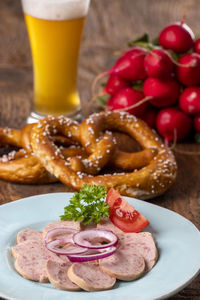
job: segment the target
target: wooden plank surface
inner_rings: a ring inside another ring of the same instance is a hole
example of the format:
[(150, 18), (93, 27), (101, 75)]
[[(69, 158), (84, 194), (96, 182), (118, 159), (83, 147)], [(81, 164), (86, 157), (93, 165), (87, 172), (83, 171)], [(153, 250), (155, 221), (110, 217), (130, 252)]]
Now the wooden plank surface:
[[(93, 110), (88, 104), (91, 83), (95, 75), (109, 68), (116, 58), (114, 52), (119, 49), (124, 49), (128, 41), (135, 38), (145, 32), (149, 32), (153, 38), (157, 36), (160, 29), (170, 22), (180, 20), (184, 14), (188, 23), (193, 29), (196, 34), (200, 33), (200, 0), (91, 0), (91, 6), (86, 23), (81, 50), (79, 66), (79, 88), (84, 112), (86, 116)], [(20, 0), (0, 0), (0, 127), (6, 127), (21, 128), (24, 124), (31, 108), (32, 90), (32, 68), (30, 50), (21, 8)], [(200, 229), (200, 170), (200, 155), (186, 155), (175, 152), (179, 169), (177, 183), (164, 195), (151, 201), (152, 202), (171, 209), (189, 219)], [(11, 184), (0, 180), (0, 205), (20, 198), (43, 193), (70, 191), (67, 187), (59, 183), (48, 185), (23, 186), (18, 184)], [(170, 300), (200, 299), (200, 278), (198, 277), (188, 286)], [(193, 144), (183, 144), (176, 147), (180, 150), (200, 152), (200, 146)]]

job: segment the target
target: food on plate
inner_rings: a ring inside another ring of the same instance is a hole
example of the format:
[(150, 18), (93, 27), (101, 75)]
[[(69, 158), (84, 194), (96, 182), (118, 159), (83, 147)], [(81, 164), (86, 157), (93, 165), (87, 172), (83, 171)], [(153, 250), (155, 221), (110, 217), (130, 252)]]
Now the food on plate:
[[(15, 258), (15, 267), (18, 273), (27, 279), (42, 282), (46, 282), (50, 281), (56, 288), (67, 290), (77, 290), (81, 288), (88, 291), (101, 290), (110, 288), (115, 284), (116, 278), (122, 280), (130, 281), (142, 276), (145, 272), (150, 270), (153, 266), (152, 263), (150, 268), (148, 265), (148, 259), (150, 260), (152, 255), (148, 253), (154, 253), (156, 247), (153, 239), (150, 233), (146, 232), (142, 233), (123, 233), (118, 236), (119, 240), (119, 245), (113, 254), (106, 258), (98, 259), (92, 261), (78, 262), (70, 262), (66, 255), (56, 254), (46, 248), (44, 239), (41, 234), (40, 240), (30, 240), (22, 241), (12, 248), (12, 253)], [(145, 254), (149, 258), (145, 259)], [(62, 226), (62, 220), (59, 225)], [(55, 240), (58, 238), (54, 235)], [(145, 236), (149, 233), (149, 237)]]
[(55, 230), (56, 228), (60, 228), (62, 223), (62, 228), (70, 228), (76, 230), (81, 230), (81, 226), (80, 222), (70, 221), (71, 222), (67, 221), (62, 221), (64, 222), (58, 221), (56, 221), (51, 223), (46, 226), (45, 227), (43, 231), (43, 237), (45, 237), (47, 233), (48, 232), (49, 232), (53, 229)]
[(131, 281), (136, 279), (140, 277), (144, 273), (145, 267), (145, 263), (143, 257), (138, 254), (139, 253), (134, 253), (134, 249), (131, 253), (131, 255), (127, 255), (129, 253), (118, 250), (113, 255), (108, 257), (109, 258), (105, 258), (102, 262), (100, 260), (100, 268), (104, 271), (120, 280), (125, 281)]
[(68, 271), (69, 269), (72, 265), (72, 263), (68, 261), (60, 263), (60, 262), (55, 261), (48, 259), (46, 265), (46, 269), (49, 281), (50, 281), (50, 283), (58, 289), (65, 290), (69, 290), (74, 291), (82, 289), (80, 287), (80, 286), (75, 284), (75, 281), (71, 281), (69, 277), (68, 276)]
[[(143, 199), (151, 198), (159, 195), (165, 192), (176, 180), (177, 168), (175, 159), (169, 148), (165, 147), (155, 132), (154, 132), (142, 121), (134, 116), (124, 112), (103, 112), (90, 115), (81, 125), (63, 116), (57, 117), (49, 117), (44, 119), (33, 125), (27, 125), (22, 131), (20, 144), (25, 147), (12, 155), (3, 156), (0, 161), (0, 178), (23, 183), (37, 183), (52, 182), (59, 180), (71, 188), (76, 190), (80, 190), (84, 184), (104, 185), (107, 190), (112, 187), (117, 189), (122, 195), (133, 196)], [(141, 146), (142, 150), (138, 152), (128, 152), (120, 150), (114, 134), (116, 131), (127, 135), (136, 141)], [(0, 133), (4, 138), (4, 130), (2, 129)], [(111, 169), (109, 174), (106, 169)]]
[(56, 254), (52, 252), (47, 249), (43, 240), (41, 236), (40, 238), (33, 240), (29, 240), (21, 242), (12, 248), (12, 254), (16, 259), (14, 264), (17, 271), (17, 272), (25, 278), (28, 279), (41, 282), (48, 282), (48, 277), (46, 271), (46, 261), (49, 259), (62, 262), (62, 261)]
[(108, 191), (107, 195), (106, 200), (109, 206), (110, 215), (109, 217), (113, 224), (120, 229), (125, 232), (137, 232), (148, 226), (149, 222), (146, 218), (124, 199), (121, 196), (121, 195), (112, 188)]
[[(115, 285), (116, 280), (131, 281), (140, 277), (152, 269), (156, 262), (158, 257), (158, 251), (152, 234), (148, 232), (137, 232), (127, 233), (122, 231), (112, 223), (110, 219), (103, 216), (94, 222), (93, 218), (90, 219), (90, 227), (86, 228), (89, 222), (84, 222), (84, 217), (87, 213), (87, 201), (86, 204), (86, 211), (82, 214), (82, 218), (75, 222), (76, 216), (74, 211), (72, 220), (62, 221), (55, 221), (44, 227), (43, 232), (30, 228), (26, 228), (17, 233), (17, 245), (12, 247), (12, 254), (15, 259), (14, 267), (20, 275), (27, 279), (40, 282), (51, 282), (53, 286), (59, 289), (72, 291), (82, 289), (88, 291), (94, 291), (110, 289)], [(97, 196), (95, 203), (94, 196), (91, 200), (96, 208), (97, 212), (100, 210), (100, 195), (104, 195), (102, 201), (108, 206), (101, 186), (97, 186), (100, 192)], [(81, 200), (86, 199), (90, 196), (86, 187), (80, 193)], [(70, 208), (71, 203), (64, 209)], [(77, 208), (79, 208), (80, 203), (77, 203)], [(77, 200), (77, 192), (75, 198)]]
[(101, 185), (98, 186), (94, 185), (88, 185), (84, 184), (82, 189), (78, 192), (74, 193), (73, 197), (70, 200), (69, 205), (64, 208), (64, 213), (61, 217), (62, 221), (68, 220), (81, 221), (83, 225), (91, 223), (98, 224), (101, 219), (109, 216), (109, 207), (105, 200), (107, 195), (105, 187)]
[(158, 257), (158, 251), (156, 247), (154, 239), (151, 233), (149, 232), (141, 232), (137, 233), (133, 233), (121, 234), (119, 236), (119, 249), (120, 251), (130, 253), (133, 248), (144, 258), (145, 262), (145, 270), (148, 271), (152, 269), (156, 262)]
[(40, 231), (28, 228), (27, 228), (25, 229), (24, 229), (19, 232), (18, 231), (17, 238), (16, 237), (17, 241), (18, 244), (25, 241), (30, 240), (37, 240), (41, 238), (42, 232), (40, 232)]
[(101, 229), (104, 228), (107, 230), (111, 231), (117, 235), (118, 236), (119, 234), (123, 234), (124, 233), (121, 229), (116, 226), (111, 222), (110, 218), (105, 218), (101, 220), (100, 221), (97, 225), (97, 228)]
[[(129, 43), (130, 49), (121, 51), (121, 54), (111, 69), (97, 76), (92, 87), (93, 93), (92, 100), (97, 99), (102, 107), (106, 111), (125, 111), (141, 118), (151, 127), (157, 130), (164, 139), (167, 145), (166, 135), (158, 126), (159, 113), (163, 108), (170, 109), (177, 108), (189, 115), (190, 118), (194, 120), (199, 111), (199, 99), (198, 92), (200, 81), (200, 39), (195, 39), (194, 34), (184, 20), (171, 24), (165, 27), (160, 33), (158, 38), (150, 41), (148, 34), (146, 34)], [(179, 142), (191, 137), (194, 132), (199, 137), (199, 131), (194, 127), (184, 124), (180, 127), (175, 121), (171, 127), (174, 136), (169, 140)], [(98, 80), (109, 74), (108, 80), (103, 84), (104, 88), (95, 94), (94, 91)], [(137, 60), (137, 65), (130, 63)], [(180, 134), (184, 131), (187, 134)], [(198, 143), (199, 138), (195, 139)], [(131, 56), (132, 60), (129, 60)]]
[(80, 264), (76, 263), (72, 264), (68, 271), (68, 275), (70, 279), (83, 289), (87, 291), (92, 291), (105, 290), (109, 289), (113, 287), (116, 281), (116, 277), (113, 276), (108, 274), (108, 272), (105, 272), (100, 268), (98, 263), (92, 262), (84, 262)]

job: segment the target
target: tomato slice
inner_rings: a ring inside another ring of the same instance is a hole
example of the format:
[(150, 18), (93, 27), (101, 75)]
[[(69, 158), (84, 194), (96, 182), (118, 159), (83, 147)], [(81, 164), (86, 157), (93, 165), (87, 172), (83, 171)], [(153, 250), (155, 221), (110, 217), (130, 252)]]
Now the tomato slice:
[(114, 188), (112, 188), (108, 191), (106, 201), (110, 208), (109, 207), (110, 213), (110, 219), (114, 225), (120, 229), (125, 232), (137, 232), (149, 225), (149, 221), (131, 205), (124, 199), (121, 196)]

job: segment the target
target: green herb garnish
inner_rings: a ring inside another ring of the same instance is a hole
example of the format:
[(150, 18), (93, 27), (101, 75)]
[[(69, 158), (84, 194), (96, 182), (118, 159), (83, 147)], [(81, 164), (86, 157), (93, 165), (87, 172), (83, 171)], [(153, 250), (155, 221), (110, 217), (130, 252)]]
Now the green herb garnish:
[(78, 192), (74, 193), (74, 196), (70, 200), (70, 204), (64, 208), (64, 215), (60, 216), (62, 221), (67, 220), (82, 221), (83, 224), (88, 224), (91, 222), (95, 223), (99, 223), (101, 219), (109, 216), (109, 207), (105, 201), (107, 192), (103, 185), (98, 186), (94, 185), (89, 185), (85, 184), (82, 189)]

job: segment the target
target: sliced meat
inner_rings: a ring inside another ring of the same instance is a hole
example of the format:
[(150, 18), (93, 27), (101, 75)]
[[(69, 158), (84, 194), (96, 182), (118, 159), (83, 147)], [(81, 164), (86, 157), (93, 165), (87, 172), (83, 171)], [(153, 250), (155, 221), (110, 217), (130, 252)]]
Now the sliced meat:
[(117, 250), (114, 254), (106, 258), (99, 260), (99, 265), (102, 270), (106, 272), (112, 276), (115, 276), (117, 279), (125, 281), (131, 281), (136, 279), (143, 275), (143, 274), (145, 270), (145, 262), (142, 256), (137, 253), (132, 252), (128, 253), (123, 251)]
[(46, 263), (48, 259), (50, 259), (54, 261), (63, 262), (57, 255), (51, 252), (46, 248), (43, 240), (28, 240), (26, 241), (21, 243), (13, 247), (12, 248), (12, 253), (15, 258), (16, 258), (15, 265), (16, 270), (24, 277), (31, 280), (42, 282), (48, 282), (48, 277), (46, 271)]
[(57, 288), (59, 289), (66, 290), (80, 290), (80, 287), (78, 286), (70, 280), (67, 274), (67, 272), (72, 263), (68, 262), (63, 263), (55, 262), (57, 261), (48, 260), (46, 265), (46, 269), (49, 281)]
[(24, 229), (19, 232), (18, 231), (17, 238), (17, 243), (19, 243), (29, 240), (41, 240), (42, 238), (42, 232), (40, 232), (40, 231), (28, 228)]
[(146, 266), (146, 271), (148, 271), (154, 266), (156, 262), (158, 257), (158, 253), (156, 245), (153, 237), (151, 233), (147, 232), (141, 232), (137, 233), (127, 233), (119, 236), (119, 247), (118, 249), (123, 252), (127, 252), (129, 256), (133, 252), (137, 252), (144, 258)]
[(104, 218), (106, 219), (102, 219), (98, 225), (97, 223), (97, 228), (102, 229), (110, 230), (111, 231), (117, 235), (121, 234), (125, 234), (124, 232), (117, 227), (111, 222), (109, 218)]
[[(81, 231), (81, 227), (80, 222), (70, 221), (56, 221), (54, 222), (49, 224), (44, 228), (43, 233), (43, 237), (45, 237), (47, 232), (50, 230), (57, 228), (70, 228)], [(63, 235), (58, 236), (61, 237), (63, 237)]]
[(38, 258), (40, 259), (29, 258), (26, 256), (19, 256), (15, 261), (15, 265), (14, 263), (15, 268), (20, 275), (27, 279), (35, 281), (44, 282), (49, 282), (48, 277), (45, 270), (44, 265), (46, 265), (46, 259), (44, 259)]
[(89, 262), (83, 263), (85, 262), (82, 263), (74, 263), (68, 270), (68, 275), (71, 281), (75, 283), (83, 289), (87, 291), (92, 291), (105, 290), (109, 289), (113, 287), (116, 281), (116, 278), (112, 276), (101, 270), (97, 262)]

